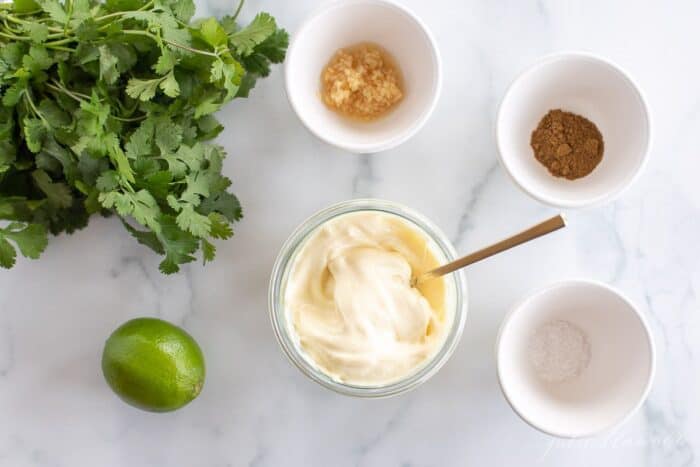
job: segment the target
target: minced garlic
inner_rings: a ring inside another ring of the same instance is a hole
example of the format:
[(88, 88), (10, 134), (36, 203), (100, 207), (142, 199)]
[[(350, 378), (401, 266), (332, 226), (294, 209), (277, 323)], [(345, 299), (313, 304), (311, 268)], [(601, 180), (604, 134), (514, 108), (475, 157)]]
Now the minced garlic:
[(329, 108), (346, 116), (362, 120), (373, 120), (381, 116), (394, 107), (403, 97), (400, 71), (388, 53), (378, 45), (371, 43), (363, 43), (341, 49), (332, 57), (321, 76), (323, 101)]

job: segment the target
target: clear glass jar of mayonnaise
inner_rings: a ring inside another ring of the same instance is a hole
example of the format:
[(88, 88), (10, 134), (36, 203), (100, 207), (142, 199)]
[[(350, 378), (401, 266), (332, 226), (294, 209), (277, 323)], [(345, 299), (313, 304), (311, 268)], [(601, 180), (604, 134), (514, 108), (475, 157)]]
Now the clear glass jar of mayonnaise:
[(384, 397), (404, 393), (426, 381), (436, 373), (449, 358), (455, 349), (463, 330), (467, 308), (467, 288), (463, 273), (459, 271), (444, 277), (445, 303), (445, 323), (444, 336), (433, 352), (408, 373), (386, 383), (370, 384), (344, 382), (323, 369), (301, 346), (299, 337), (286, 309), (286, 292), (296, 260), (310, 239), (324, 224), (351, 213), (384, 213), (398, 217), (413, 230), (422, 234), (432, 254), (439, 263), (449, 262), (457, 257), (453, 247), (443, 233), (425, 217), (399, 204), (375, 199), (359, 199), (339, 203), (314, 214), (295, 230), (283, 246), (273, 268), (269, 290), (269, 309), (276, 338), (287, 358), (308, 377), (327, 388), (343, 394), (358, 397)]

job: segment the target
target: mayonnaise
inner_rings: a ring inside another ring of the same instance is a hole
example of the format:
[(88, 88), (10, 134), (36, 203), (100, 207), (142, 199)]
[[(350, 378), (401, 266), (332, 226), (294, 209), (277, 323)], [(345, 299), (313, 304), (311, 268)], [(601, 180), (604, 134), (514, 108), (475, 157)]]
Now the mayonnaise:
[(325, 223), (312, 233), (294, 259), (284, 294), (285, 311), (292, 335), (296, 335), (301, 348), (317, 367), (332, 378), (348, 384), (379, 386), (395, 381), (413, 372), (435, 354), (444, 341), (450, 318), (446, 316), (446, 286), (444, 277), (428, 281), (417, 288), (410, 287), (410, 278), (439, 265), (431, 241), (424, 232), (396, 215), (375, 211), (363, 211), (339, 216)]

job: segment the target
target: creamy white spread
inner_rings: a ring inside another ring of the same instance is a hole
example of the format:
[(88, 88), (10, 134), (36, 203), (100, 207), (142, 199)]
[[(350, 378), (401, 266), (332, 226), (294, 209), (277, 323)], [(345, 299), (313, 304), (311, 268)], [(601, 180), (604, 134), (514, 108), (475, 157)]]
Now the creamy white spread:
[(378, 386), (403, 378), (425, 363), (442, 345), (448, 323), (445, 311), (446, 286), (444, 277), (428, 281), (416, 288), (410, 286), (411, 277), (439, 265), (430, 239), (417, 227), (395, 215), (374, 211), (363, 211), (343, 215), (328, 221), (311, 234), (294, 260), (286, 286), (284, 298), (287, 320), (303, 351), (324, 373), (339, 381), (351, 384)]

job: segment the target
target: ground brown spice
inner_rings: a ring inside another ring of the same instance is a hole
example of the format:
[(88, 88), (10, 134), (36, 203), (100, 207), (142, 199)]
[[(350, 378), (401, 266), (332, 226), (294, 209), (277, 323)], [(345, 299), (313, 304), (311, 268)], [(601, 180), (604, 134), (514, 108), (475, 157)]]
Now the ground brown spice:
[(604, 143), (602, 135), (594, 123), (579, 115), (558, 109), (549, 111), (541, 120), (531, 136), (530, 144), (533, 149), (536, 159), (546, 167), (552, 175), (572, 180), (580, 178), (590, 174), (602, 159), (604, 148)]

